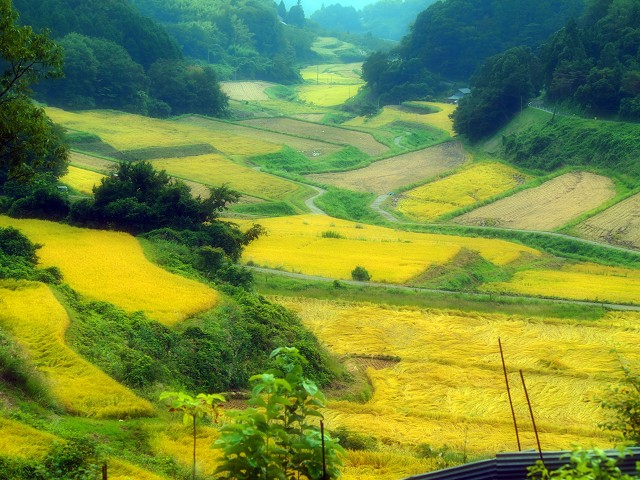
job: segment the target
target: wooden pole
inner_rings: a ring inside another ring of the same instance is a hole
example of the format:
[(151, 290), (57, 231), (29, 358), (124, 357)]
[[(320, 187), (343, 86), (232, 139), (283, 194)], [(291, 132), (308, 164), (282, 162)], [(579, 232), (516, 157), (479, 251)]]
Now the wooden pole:
[(107, 471), (107, 465), (105, 462), (102, 466), (102, 480), (108, 480)]
[(528, 406), (535, 435), (537, 443), (538, 450), (541, 462), (544, 466), (544, 461), (540, 442), (537, 428), (531, 404), (525, 382), (522, 370), (520, 370), (520, 375)]
[(522, 451), (520, 442), (518, 429), (517, 422), (510, 390), (510, 388), (507, 374), (507, 370), (500, 338), (498, 340), (502, 362), (503, 369), (507, 392), (508, 394), (508, 398), (512, 415), (518, 448), (519, 451)]

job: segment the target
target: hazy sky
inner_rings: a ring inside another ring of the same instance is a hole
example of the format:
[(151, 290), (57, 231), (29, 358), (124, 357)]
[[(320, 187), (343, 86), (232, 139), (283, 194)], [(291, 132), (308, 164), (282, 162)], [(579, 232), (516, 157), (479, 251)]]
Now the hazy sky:
[[(305, 13), (305, 17), (310, 17), (315, 11), (320, 9), (323, 3), (327, 6), (340, 3), (339, 4), (343, 6), (352, 6), (357, 10), (361, 10), (364, 6), (375, 2), (376, 0), (311, 0), (301, 0), (301, 5)], [(285, 4), (288, 9), (295, 4), (297, 0), (284, 0)]]

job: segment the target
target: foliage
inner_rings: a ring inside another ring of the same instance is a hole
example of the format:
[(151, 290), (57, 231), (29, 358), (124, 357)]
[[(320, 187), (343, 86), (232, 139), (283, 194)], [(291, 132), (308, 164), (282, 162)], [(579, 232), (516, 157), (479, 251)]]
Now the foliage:
[(333, 187), (329, 187), (324, 195), (315, 200), (316, 205), (328, 214), (335, 217), (354, 221), (375, 222), (379, 221), (378, 215), (370, 209), (370, 205), (375, 198), (375, 194), (371, 193), (356, 192), (344, 189)]
[(610, 387), (600, 402), (601, 406), (609, 412), (609, 420), (601, 426), (607, 430), (621, 434), (625, 441), (629, 442), (635, 445), (640, 445), (640, 375), (632, 370), (628, 365), (623, 364), (622, 368), (624, 376), (622, 384)]
[(352, 279), (358, 281), (370, 281), (371, 277), (368, 271), (363, 267), (359, 265), (352, 270), (351, 275)]
[(322, 437), (321, 428), (313, 420), (323, 418), (319, 410), (324, 407), (324, 396), (315, 383), (304, 376), (303, 367), (305, 360), (295, 348), (283, 347), (274, 350), (271, 354), (275, 368), (251, 378), (253, 385), (250, 407), (244, 411), (232, 410), (225, 414), (235, 421), (222, 425), (220, 438), (214, 445), (222, 450), (223, 460), (215, 473), (224, 473), (225, 478), (246, 479), (285, 479), (300, 476), (311, 479), (326, 478), (323, 472), (331, 478), (340, 478), (341, 455), (345, 453), (338, 443), (327, 434)]
[(59, 77), (61, 73), (62, 52), (59, 46), (51, 41), (47, 33), (34, 33), (31, 27), (17, 25), (17, 13), (12, 9), (11, 0), (1, 0), (0, 5), (0, 184), (4, 184), (8, 179), (19, 179), (26, 180), (32, 177), (36, 171), (49, 169), (66, 163), (67, 152), (59, 137), (53, 133), (53, 127), (41, 108), (35, 106), (29, 99), (30, 87), (43, 79)]
[(40, 245), (34, 244), (24, 235), (16, 229), (10, 227), (6, 228), (0, 228), (0, 278), (4, 279), (29, 280), (33, 280), (48, 283), (59, 283), (62, 277), (60, 270), (55, 267), (51, 267), (43, 269), (37, 269), (38, 258), (36, 252)]
[(569, 462), (556, 470), (549, 471), (539, 459), (534, 466), (528, 468), (528, 473), (527, 478), (539, 479), (543, 480), (552, 479), (593, 480), (603, 480), (616, 479), (631, 480), (640, 478), (640, 477), (626, 474), (617, 466), (617, 462), (625, 456), (624, 451), (620, 452), (619, 458), (610, 458), (602, 449), (595, 449), (591, 451), (583, 450), (576, 450), (571, 453)]

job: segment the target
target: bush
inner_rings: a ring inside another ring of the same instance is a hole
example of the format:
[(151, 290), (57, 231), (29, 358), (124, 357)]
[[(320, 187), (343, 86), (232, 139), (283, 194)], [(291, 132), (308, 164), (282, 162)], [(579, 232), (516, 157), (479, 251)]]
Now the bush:
[(371, 277), (367, 270), (364, 267), (360, 266), (356, 266), (354, 270), (352, 270), (351, 275), (353, 280), (360, 281), (370, 281)]

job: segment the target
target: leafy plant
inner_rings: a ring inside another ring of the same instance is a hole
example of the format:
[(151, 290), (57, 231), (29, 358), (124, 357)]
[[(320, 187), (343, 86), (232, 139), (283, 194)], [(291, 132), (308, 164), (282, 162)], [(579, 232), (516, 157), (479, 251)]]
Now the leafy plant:
[(600, 402), (601, 406), (610, 412), (611, 415), (610, 420), (601, 425), (605, 429), (614, 432), (620, 432), (625, 440), (631, 442), (636, 445), (640, 444), (640, 375), (632, 371), (628, 365), (622, 365), (624, 376), (622, 384), (610, 387), (606, 395)]
[(183, 422), (185, 426), (192, 425), (193, 431), (193, 452), (192, 475), (194, 480), (196, 476), (196, 427), (197, 419), (212, 415), (216, 421), (219, 415), (218, 406), (225, 401), (224, 397), (219, 394), (208, 394), (200, 393), (195, 398), (183, 392), (163, 392), (160, 396), (160, 400), (168, 400), (168, 408), (170, 412), (179, 412), (183, 413)]
[(538, 460), (534, 466), (528, 468), (528, 473), (527, 478), (539, 479), (543, 480), (550, 479), (593, 480), (623, 479), (626, 480), (638, 479), (638, 476), (633, 476), (623, 473), (617, 464), (618, 460), (624, 458), (625, 453), (621, 451), (617, 458), (608, 457), (604, 451), (600, 449), (592, 450), (577, 450), (571, 453), (568, 463), (557, 469), (551, 471), (546, 468), (542, 461)]
[(354, 270), (352, 270), (351, 275), (353, 280), (360, 281), (370, 281), (371, 277), (369, 273), (364, 267), (360, 266), (356, 266)]
[(324, 406), (325, 398), (314, 382), (303, 376), (303, 365), (306, 361), (295, 348), (285, 347), (274, 350), (271, 354), (275, 368), (251, 378), (253, 384), (252, 395), (247, 410), (229, 410), (226, 415), (234, 420), (221, 428), (221, 436), (214, 446), (223, 452), (222, 463), (215, 472), (224, 474), (226, 478), (243, 479), (284, 479), (305, 477), (309, 479), (340, 478), (341, 456), (345, 451), (329, 434), (322, 435), (321, 427), (312, 420), (323, 418), (319, 410)]

